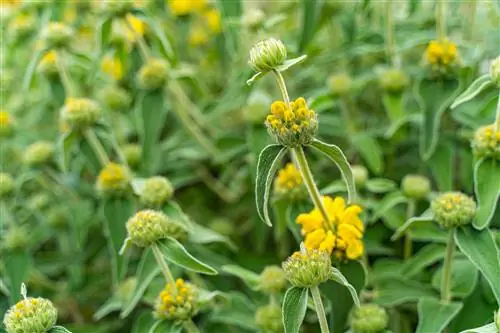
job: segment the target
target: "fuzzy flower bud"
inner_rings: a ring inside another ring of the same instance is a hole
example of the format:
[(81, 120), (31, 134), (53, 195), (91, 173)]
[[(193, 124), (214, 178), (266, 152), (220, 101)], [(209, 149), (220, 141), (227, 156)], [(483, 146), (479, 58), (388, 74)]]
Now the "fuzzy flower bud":
[(282, 320), (281, 308), (275, 304), (267, 304), (269, 305), (262, 306), (258, 308), (255, 314), (255, 321), (257, 326), (261, 332), (270, 333), (280, 333), (284, 332)]
[(141, 202), (145, 205), (149, 207), (157, 207), (162, 205), (168, 200), (172, 197), (174, 190), (173, 186), (167, 178), (160, 176), (156, 176), (148, 179), (145, 181), (140, 198)]
[(3, 197), (7, 196), (13, 191), (15, 184), (14, 180), (10, 174), (6, 173), (0, 172), (0, 198)]
[(141, 153), (142, 155), (141, 147), (140, 145), (132, 143), (128, 144), (127, 144), (122, 147), (123, 153), (127, 162), (128, 166), (134, 167), (138, 166), (139, 163), (141, 159)]
[(386, 327), (388, 323), (388, 316), (385, 310), (381, 307), (375, 304), (362, 304), (359, 308), (355, 308), (351, 314), (350, 320), (351, 328), (354, 333), (379, 333), (383, 332)]
[(472, 149), (474, 154), (479, 158), (485, 157), (500, 160), (500, 131), (495, 132), (495, 124), (490, 124), (492, 125), (483, 126), (477, 129), (474, 135), (472, 142)]
[(318, 122), (316, 113), (312, 110), (308, 109), (304, 98), (300, 97), (287, 106), (283, 101), (277, 101), (272, 104), (271, 109), (271, 114), (267, 116), (265, 123), (271, 136), (273, 136), (281, 145), (293, 148), (302, 145), (307, 145), (313, 140), (318, 128)]
[(198, 304), (198, 292), (195, 286), (188, 282), (186, 282), (182, 279), (177, 279), (175, 283), (168, 283), (164, 289), (157, 298), (155, 308), (155, 314), (157, 318), (175, 321), (185, 321), (193, 317), (197, 313), (199, 308)]
[(155, 90), (161, 88), (165, 83), (167, 79), (168, 71), (168, 64), (164, 60), (157, 58), (153, 59), (150, 59), (147, 63), (143, 65), (139, 71), (137, 76), (138, 84), (141, 89), (148, 90)]
[(102, 12), (111, 16), (120, 17), (124, 16), (128, 13), (134, 9), (134, 1), (132, 0), (122, 0), (118, 1), (102, 1), (100, 4), (100, 8)]
[(431, 191), (431, 185), (429, 179), (423, 176), (417, 175), (413, 175), (409, 174), (411, 175), (406, 175), (403, 179), (401, 184), (401, 188), (404, 194), (409, 198), (420, 200), (421, 199), (425, 199)]
[(57, 61), (57, 56), (56, 52), (52, 50), (53, 51), (48, 51), (42, 58), (38, 65), (37, 70), (40, 74), (49, 78), (57, 77), (58, 73), (58, 69), (56, 61)]
[(30, 209), (35, 210), (41, 211), (48, 207), (51, 201), (51, 200), (50, 196), (46, 193), (37, 193), (30, 197), (27, 201), (27, 205)]
[(353, 175), (354, 181), (357, 188), (362, 188), (365, 186), (366, 182), (368, 179), (368, 171), (365, 166), (359, 165), (352, 165), (351, 168)]
[(307, 191), (303, 183), (301, 174), (294, 165), (293, 163), (288, 163), (284, 168), (278, 171), (278, 175), (274, 183), (274, 189), (275, 193), (278, 198), (285, 198), (291, 200), (298, 200), (307, 197)]
[(36, 21), (34, 16), (25, 13), (21, 13), (13, 18), (9, 23), (8, 28), (9, 35), (15, 40), (19, 40), (24, 38), (30, 35), (34, 30), (36, 26)]
[(13, 122), (12, 118), (8, 112), (6, 111), (0, 110), (0, 138), (5, 137), (7, 137), (11, 135), (13, 131)]
[(84, 98), (67, 98), (65, 103), (61, 110), (61, 119), (66, 122), (70, 126), (76, 128), (85, 128), (93, 125), (99, 119), (101, 112), (99, 105), (94, 101), (90, 99)]
[(303, 288), (313, 287), (325, 282), (329, 279), (331, 270), (331, 260), (329, 254), (323, 251), (317, 250), (302, 249), (300, 252), (296, 252), (285, 261), (282, 266), (285, 272), (286, 278), (293, 286)]
[(42, 31), (41, 35), (43, 40), (48, 48), (54, 48), (67, 47), (71, 41), (74, 35), (73, 29), (63, 23), (59, 22), (50, 22)]
[(265, 17), (265, 13), (260, 9), (258, 8), (250, 8), (247, 10), (245, 10), (244, 14), (242, 17), (242, 25), (251, 29), (255, 29), (259, 27), (264, 21), (266, 16)]
[(272, 38), (268, 38), (270, 39), (263, 40), (259, 42), (252, 47), (250, 51), (249, 61), (248, 62), (252, 69), (258, 72), (267, 72), (274, 69), (283, 64), (287, 57), (287, 51), (285, 45), (279, 40)]
[(2, 248), (9, 252), (13, 252), (25, 249), (27, 247), (29, 239), (28, 232), (24, 227), (15, 226), (10, 228), (4, 233), (3, 237), (1, 244)]
[(490, 69), (490, 76), (492, 81), (499, 87), (500, 87), (500, 56), (499, 56), (491, 62)]
[(113, 85), (104, 88), (100, 94), (100, 99), (104, 105), (108, 108), (113, 111), (125, 111), (129, 109), (132, 103), (132, 99), (128, 91), (118, 86)]
[(261, 273), (259, 276), (259, 289), (267, 293), (275, 293), (279, 292), (285, 288), (286, 284), (286, 280), (285, 273), (281, 267), (277, 266), (267, 266)]
[(117, 81), (121, 80), (124, 76), (124, 67), (121, 61), (117, 56), (107, 55), (105, 56), (104, 56), (101, 62), (101, 68), (102, 72), (106, 74), (110, 77)]
[(351, 90), (352, 85), (352, 81), (351, 77), (346, 74), (335, 74), (337, 75), (333, 75), (328, 78), (328, 84), (332, 93), (335, 97), (342, 97), (348, 95)]
[(43, 141), (38, 141), (28, 146), (25, 150), (23, 154), (23, 160), (26, 165), (31, 166), (38, 166), (49, 163), (54, 155), (55, 149), (53, 142)]
[(382, 72), (379, 77), (379, 83), (382, 89), (390, 93), (398, 93), (402, 91), (409, 84), (409, 80), (407, 75), (402, 71), (398, 69), (389, 69)]
[(128, 220), (126, 226), (129, 238), (132, 243), (140, 247), (146, 247), (159, 240), (168, 237), (172, 237), (178, 239), (186, 237), (186, 232), (183, 227), (176, 222), (171, 220), (162, 212), (148, 209), (149, 210), (141, 210)]
[(5, 315), (3, 322), (7, 333), (45, 333), (51, 329), (55, 324), (57, 320), (57, 310), (53, 304), (49, 300), (42, 298), (33, 298), (29, 297), (20, 301), (10, 308)]
[(467, 224), (471, 222), (476, 212), (476, 205), (473, 199), (460, 192), (449, 192), (442, 194), (432, 202), (431, 207), (437, 222), (438, 223), (445, 228), (452, 228)]
[(126, 193), (129, 188), (131, 177), (129, 172), (126, 167), (116, 163), (110, 162), (102, 169), (98, 176), (96, 186), (99, 193), (104, 196), (121, 196)]

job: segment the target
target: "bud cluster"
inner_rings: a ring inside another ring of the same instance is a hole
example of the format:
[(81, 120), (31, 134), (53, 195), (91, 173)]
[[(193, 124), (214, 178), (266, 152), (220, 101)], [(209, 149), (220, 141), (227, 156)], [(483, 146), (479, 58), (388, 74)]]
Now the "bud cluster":
[(57, 61), (57, 55), (55, 51), (51, 50), (46, 53), (45, 54), (40, 61), (38, 65), (37, 70), (39, 73), (49, 78), (57, 77), (58, 73), (58, 69), (56, 61)]
[(7, 196), (13, 191), (15, 184), (14, 180), (10, 174), (6, 173), (0, 172), (0, 198), (6, 196)]
[(38, 166), (49, 163), (54, 155), (55, 149), (53, 142), (43, 141), (38, 141), (28, 146), (25, 150), (23, 156), (23, 160), (26, 165), (31, 166)]
[(259, 289), (265, 292), (270, 294), (279, 292), (285, 288), (286, 284), (286, 278), (285, 273), (281, 267), (277, 266), (267, 266), (261, 273), (259, 276)]
[(403, 179), (401, 185), (402, 190), (406, 197), (417, 200), (424, 199), (427, 197), (431, 190), (431, 185), (429, 179), (423, 176), (417, 175), (406, 175)]
[(275, 193), (278, 198), (286, 198), (291, 200), (295, 200), (305, 198), (307, 195), (307, 191), (303, 183), (301, 174), (294, 165), (293, 163), (288, 163), (283, 169), (279, 170), (278, 175), (275, 181), (274, 186)]
[(460, 192), (449, 192), (442, 194), (433, 201), (431, 205), (436, 221), (442, 226), (446, 228), (452, 228), (467, 224), (471, 222), (476, 212), (476, 205), (473, 199)]
[(474, 135), (472, 142), (472, 148), (474, 155), (480, 158), (485, 157), (500, 160), (500, 130), (495, 132), (495, 124), (484, 126), (477, 129)]
[(157, 58), (153, 59), (150, 59), (147, 63), (143, 65), (139, 71), (137, 76), (138, 84), (141, 89), (148, 90), (155, 90), (161, 88), (166, 82), (168, 74), (168, 64), (164, 60)]
[(390, 93), (398, 93), (402, 91), (409, 84), (409, 80), (407, 75), (402, 71), (398, 69), (389, 69), (384, 71), (383, 71), (379, 77), (379, 83), (382, 89)]
[(388, 316), (385, 310), (381, 307), (375, 304), (362, 304), (359, 308), (355, 308), (351, 315), (350, 319), (351, 327), (353, 333), (379, 333), (383, 332), (386, 327), (388, 323)]
[(188, 282), (186, 282), (182, 279), (178, 279), (173, 283), (168, 283), (157, 299), (155, 309), (155, 313), (158, 318), (163, 319), (179, 321), (185, 321), (193, 317), (198, 311), (197, 297), (198, 293), (195, 286)]
[(131, 176), (129, 170), (125, 166), (111, 162), (102, 169), (98, 176), (96, 186), (97, 190), (101, 195), (106, 196), (121, 196), (126, 193), (129, 187)]
[(283, 263), (283, 268), (287, 279), (293, 286), (303, 288), (313, 287), (325, 282), (329, 279), (331, 270), (331, 260), (329, 254), (326, 252), (318, 250), (303, 249), (301, 252), (296, 252)]
[(272, 70), (283, 64), (287, 57), (287, 52), (286, 48), (283, 43), (279, 40), (272, 38), (268, 38), (270, 39), (263, 40), (257, 43), (252, 47), (250, 51), (249, 62), (248, 62), (252, 69), (258, 72), (267, 72)]
[(71, 41), (74, 35), (74, 32), (72, 28), (60, 22), (51, 22), (47, 25), (46, 25), (41, 35), (46, 47), (51, 48), (56, 48), (67, 47)]
[(171, 198), (174, 191), (173, 186), (167, 178), (160, 176), (156, 176), (150, 178), (145, 181), (142, 191), (140, 195), (140, 199), (143, 204), (149, 207), (158, 207), (162, 205)]
[(148, 210), (141, 210), (128, 220), (126, 227), (130, 241), (134, 244), (140, 247), (146, 247), (159, 240), (169, 237), (177, 239), (183, 239), (186, 235), (186, 230), (178, 223), (170, 219), (163, 213), (159, 211), (152, 210), (146, 209)]
[(281, 308), (275, 304), (269, 304), (257, 308), (255, 315), (255, 321), (257, 326), (261, 332), (270, 333), (280, 333), (284, 332), (282, 320)]
[(62, 120), (70, 126), (74, 128), (85, 128), (94, 124), (99, 119), (101, 112), (99, 105), (94, 101), (90, 99), (86, 98), (67, 98), (65, 103), (61, 110), (61, 116)]
[(338, 74), (330, 76), (328, 79), (328, 84), (333, 95), (333, 96), (338, 97), (343, 97), (347, 95), (348, 95), (351, 90), (352, 84), (352, 80), (350, 76), (342, 73), (343, 74)]
[(7, 333), (45, 333), (51, 329), (55, 324), (57, 320), (57, 310), (49, 300), (42, 298), (33, 298), (29, 297), (20, 301), (10, 308), (5, 315), (3, 322)]

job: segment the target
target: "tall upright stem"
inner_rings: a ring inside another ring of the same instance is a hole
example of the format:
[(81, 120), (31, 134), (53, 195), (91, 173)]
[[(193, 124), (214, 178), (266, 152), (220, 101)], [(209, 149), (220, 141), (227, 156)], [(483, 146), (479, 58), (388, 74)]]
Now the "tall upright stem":
[(395, 47), (394, 32), (393, 9), (393, 4), (392, 0), (386, 0), (385, 6), (386, 12), (385, 14), (386, 18), (386, 54), (389, 61), (393, 66), (395, 62)]
[(283, 98), (285, 103), (288, 105), (290, 105), (290, 100), (286, 86), (284, 79), (281, 73), (277, 70), (273, 70), (274, 75), (275, 74), (277, 81), (279, 87)]
[(437, 33), (438, 39), (439, 41), (443, 41), (446, 37), (447, 33), (446, 28), (447, 30), (446, 23), (446, 0), (437, 0), (436, 5), (436, 17)]
[[(413, 250), (412, 247), (413, 247), (411, 235), (410, 231), (407, 230), (405, 233), (404, 250), (404, 259), (406, 260), (410, 258), (412, 254)], [(416, 204), (415, 199), (409, 199), (407, 207), (407, 216), (406, 220), (408, 220), (414, 216), (415, 214)]]
[(449, 303), (451, 300), (451, 286), (452, 264), (453, 254), (455, 246), (454, 238), (454, 234), (455, 230), (451, 229), (449, 232), (449, 236), (447, 244), (446, 255), (445, 255), (443, 271), (441, 287), (441, 300), (446, 303)]
[(328, 323), (326, 317), (325, 311), (324, 308), (319, 291), (318, 285), (310, 288), (311, 293), (313, 298), (313, 301), (315, 305), (317, 315), (320, 325), (321, 333), (329, 333)]
[(76, 91), (65, 64), (63, 59), (64, 55), (63, 51), (60, 51), (56, 52), (56, 66), (63, 86), (65, 91), (66, 98), (69, 97), (73, 97), (76, 95)]
[(96, 155), (98, 157), (99, 161), (103, 167), (109, 163), (109, 159), (106, 152), (104, 148), (98, 139), (96, 135), (92, 129), (88, 128), (86, 129), (85, 129), (83, 133), (85, 138)]
[(497, 104), (496, 113), (494, 128), (496, 133), (500, 132), (500, 90), (499, 93)]
[(124, 20), (130, 31), (131, 31), (135, 38), (138, 44), (140, 53), (141, 53), (141, 58), (142, 56), (144, 62), (148, 60), (150, 56), (148, 47), (144, 40), (142, 35), (136, 31), (132, 24), (131, 24), (127, 18), (124, 18)]
[[(158, 246), (155, 242), (151, 246), (152, 251), (155, 258), (158, 264), (159, 264), (163, 274), (167, 282), (168, 283), (172, 285), (172, 286), (175, 285), (175, 280)], [(171, 289), (175, 291), (175, 287)]]

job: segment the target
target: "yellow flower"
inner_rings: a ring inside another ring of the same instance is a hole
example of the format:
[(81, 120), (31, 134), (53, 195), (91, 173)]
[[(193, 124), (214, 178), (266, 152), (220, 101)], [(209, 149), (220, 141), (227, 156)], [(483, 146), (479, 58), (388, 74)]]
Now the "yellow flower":
[(189, 35), (189, 44), (192, 46), (200, 46), (205, 44), (208, 42), (208, 38), (207, 33), (205, 28), (199, 25), (193, 25), (190, 30)]
[(302, 178), (300, 173), (294, 165), (293, 163), (288, 163), (283, 169), (279, 170), (278, 175), (275, 181), (274, 186), (275, 193), (277, 196), (292, 199), (292, 200), (301, 198), (306, 195), (306, 190), (303, 184)]
[(55, 51), (52, 50), (45, 53), (37, 67), (38, 71), (44, 75), (51, 77), (57, 75), (58, 73), (57, 62), (56, 64), (57, 55)]
[(71, 24), (75, 22), (77, 18), (77, 11), (75, 6), (69, 5), (67, 7), (66, 5), (63, 14), (63, 21), (66, 23)]
[(158, 318), (165, 319), (183, 321), (187, 320), (195, 315), (198, 310), (197, 301), (197, 290), (192, 284), (181, 279), (177, 279), (175, 283), (168, 283), (157, 299), (155, 309), (155, 313)]
[(125, 19), (127, 20), (126, 29), (126, 36), (128, 41), (132, 43), (136, 41), (138, 36), (142, 36), (145, 34), (146, 30), (146, 24), (140, 19), (131, 14), (127, 14)]
[(207, 2), (206, 0), (169, 0), (168, 2), (169, 8), (172, 14), (176, 16), (184, 16), (194, 12), (202, 10), (206, 6)]
[(13, 122), (12, 118), (8, 112), (6, 111), (0, 110), (0, 137), (6, 137), (11, 135), (13, 130)]
[(442, 65), (447, 66), (455, 63), (458, 59), (457, 45), (452, 42), (447, 40), (441, 41), (437, 41), (435, 40), (430, 42), (425, 52), (425, 58), (427, 63), (433, 65)]
[(109, 55), (106, 55), (102, 60), (101, 64), (101, 68), (103, 72), (107, 74), (115, 80), (119, 81), (120, 80), (124, 77), (124, 67), (121, 61), (118, 57)]
[(5, 7), (9, 8), (16, 7), (20, 6), (22, 4), (22, 0), (0, 0), (0, 7)]
[(208, 25), (210, 29), (213, 33), (219, 33), (221, 30), (221, 17), (220, 12), (215, 8), (211, 8), (213, 9), (209, 9), (204, 12), (204, 16)]
[(330, 221), (324, 221), (322, 214), (316, 207), (309, 213), (300, 214), (295, 221), (302, 226), (302, 233), (305, 237), (304, 244), (306, 248), (322, 250), (335, 255), (340, 259), (346, 258), (352, 260), (359, 258), (364, 253), (364, 246), (362, 240), (364, 229), (363, 222), (359, 219), (359, 214), (362, 210), (359, 206), (353, 205), (346, 207), (344, 199), (340, 197), (332, 198), (324, 195), (323, 202)]
[(96, 187), (99, 192), (104, 195), (118, 196), (126, 192), (126, 191), (129, 186), (130, 179), (130, 175), (129, 171), (126, 167), (116, 163), (110, 162), (102, 169), (98, 176)]

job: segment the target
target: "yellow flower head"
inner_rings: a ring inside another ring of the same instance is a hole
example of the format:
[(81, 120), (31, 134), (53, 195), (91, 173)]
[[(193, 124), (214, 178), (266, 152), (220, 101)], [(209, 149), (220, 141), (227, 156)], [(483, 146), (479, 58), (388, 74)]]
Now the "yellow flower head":
[(205, 45), (208, 41), (208, 37), (206, 29), (203, 26), (199, 25), (194, 25), (190, 27), (189, 36), (189, 44), (192, 46), (198, 46)]
[(304, 98), (300, 97), (287, 106), (283, 101), (277, 101), (272, 104), (271, 109), (271, 114), (267, 116), (265, 123), (270, 134), (275, 137), (280, 144), (291, 148), (310, 143), (316, 134), (318, 126), (317, 115), (313, 110), (308, 109)]
[(146, 26), (145, 22), (135, 16), (131, 14), (127, 14), (126, 17), (127, 22), (126, 35), (128, 41), (132, 43), (135, 42), (138, 37), (138, 36), (142, 36), (145, 34), (146, 30)]
[(12, 133), (13, 123), (12, 119), (10, 115), (7, 111), (0, 110), (0, 137), (8, 136)]
[(51, 50), (46, 53), (45, 54), (38, 65), (37, 70), (42, 74), (49, 77), (52, 77), (58, 74), (58, 70), (56, 61), (57, 59), (57, 55), (55, 51)]
[(194, 12), (202, 10), (206, 6), (207, 2), (206, 0), (169, 0), (168, 2), (169, 8), (172, 14), (176, 16), (184, 16)]
[(46, 332), (54, 326), (57, 320), (57, 310), (49, 300), (42, 298), (34, 298), (28, 297), (20, 301), (11, 307), (7, 312), (4, 317), (3, 323), (7, 332), (9, 333), (20, 332), (41, 333)]
[(35, 20), (34, 16), (26, 13), (21, 13), (17, 15), (10, 21), (8, 26), (9, 32), (14, 38), (22, 38), (32, 33), (35, 28), (36, 24), (36, 20)]
[(97, 182), (96, 186), (98, 191), (102, 194), (107, 195), (121, 195), (128, 189), (130, 180), (130, 175), (129, 171), (126, 167), (116, 163), (110, 162), (102, 169), (98, 176)]
[(278, 175), (275, 181), (274, 186), (275, 193), (280, 197), (284, 197), (292, 199), (296, 199), (304, 197), (306, 193), (305, 189), (300, 172), (296, 168), (293, 163), (288, 163), (283, 169), (279, 170)]
[(197, 298), (198, 293), (194, 285), (181, 279), (177, 279), (174, 283), (168, 283), (157, 299), (155, 309), (155, 314), (158, 318), (172, 320), (184, 321), (189, 319), (195, 315), (198, 311)]
[(474, 155), (480, 158), (485, 157), (500, 160), (500, 131), (496, 131), (494, 123), (489, 125), (483, 126), (477, 129), (474, 135), (472, 142), (472, 148)]
[(104, 56), (101, 62), (101, 70), (115, 80), (119, 81), (120, 80), (124, 77), (124, 67), (121, 61), (118, 57), (110, 55), (105, 55), (107, 56)]
[(219, 11), (215, 8), (213, 8), (206, 10), (203, 14), (210, 29), (213, 33), (220, 33), (221, 31), (221, 16)]
[(444, 66), (448, 66), (452, 65), (458, 61), (458, 55), (457, 48), (456, 44), (450, 41), (446, 40), (442, 41), (438, 41), (434, 40), (429, 43), (425, 52), (425, 59), (427, 63), (431, 65)]
[(334, 255), (340, 259), (347, 259), (354, 260), (360, 257), (364, 251), (364, 247), (362, 239), (364, 231), (364, 227), (363, 223), (359, 217), (359, 214), (362, 210), (358, 205), (352, 205), (347, 207), (343, 198), (339, 197), (333, 198), (324, 195), (323, 202), (330, 221), (324, 221), (323, 217), (320, 211), (316, 207), (308, 213), (300, 214), (295, 221), (302, 226), (302, 233), (305, 237), (304, 244), (307, 249), (317, 249), (322, 250)]

